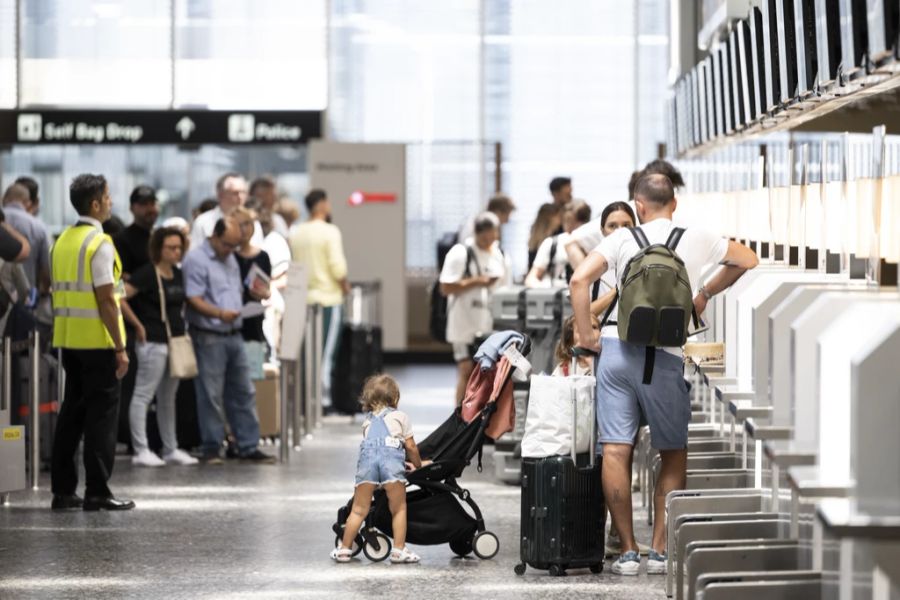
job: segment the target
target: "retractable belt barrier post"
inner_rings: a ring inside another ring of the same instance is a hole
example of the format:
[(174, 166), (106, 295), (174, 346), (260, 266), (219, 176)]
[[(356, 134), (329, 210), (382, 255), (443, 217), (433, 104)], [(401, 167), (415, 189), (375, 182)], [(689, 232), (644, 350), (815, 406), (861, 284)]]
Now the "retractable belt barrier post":
[(315, 376), (314, 399), (314, 428), (317, 429), (322, 426), (323, 412), (323, 371), (322, 367), (323, 361), (323, 348), (324, 344), (323, 331), (323, 322), (324, 312), (321, 306), (316, 306), (315, 319), (314, 318), (315, 330), (314, 343), (313, 350), (315, 358), (315, 368), (314, 372)]
[(304, 384), (301, 375), (305, 362), (305, 346), (309, 329), (309, 309), (306, 299), (307, 276), (303, 264), (291, 263), (288, 269), (285, 287), (282, 292), (285, 303), (285, 311), (281, 321), (282, 334), (279, 352), (281, 381), (280, 430), (280, 446), (279, 457), (282, 463), (288, 462), (291, 449), (299, 450), (303, 434), (301, 416), (304, 410)]
[(5, 337), (3, 341), (2, 376), (3, 380), (0, 389), (0, 504), (7, 505), (9, 492), (27, 489), (28, 483), (26, 464), (25, 427), (18, 425), (11, 425), (12, 401), (12, 361), (13, 345), (10, 337)]
[[(0, 387), (0, 413), (8, 415), (10, 410), (11, 398), (11, 340), (7, 336), (3, 341), (2, 376), (2, 387)], [(0, 505), (5, 506), (9, 504), (9, 492), (4, 492), (0, 494)], [(8, 425), (7, 421), (0, 424), (1, 425)]]
[(281, 360), (279, 373), (280, 377), (280, 434), (279, 461), (285, 463), (289, 461), (290, 453), (290, 448), (293, 443), (293, 438), (296, 437), (296, 430), (290, 426), (288, 419), (291, 412), (290, 408), (293, 404), (292, 391), (288, 381), (288, 374), (293, 372), (293, 361)]
[(30, 441), (30, 482), (32, 489), (37, 490), (39, 486), (40, 460), (40, 368), (41, 361), (40, 333), (36, 330), (29, 335), (29, 350), (30, 376), (29, 386), (30, 396), (30, 426), (31, 430)]
[(291, 396), (292, 404), (291, 416), (292, 420), (292, 431), (293, 435), (292, 442), (295, 450), (301, 449), (301, 442), (302, 438), (305, 434), (305, 420), (303, 416), (304, 409), (303, 380), (303, 364), (301, 360), (296, 360), (291, 364), (292, 384), (293, 384)]

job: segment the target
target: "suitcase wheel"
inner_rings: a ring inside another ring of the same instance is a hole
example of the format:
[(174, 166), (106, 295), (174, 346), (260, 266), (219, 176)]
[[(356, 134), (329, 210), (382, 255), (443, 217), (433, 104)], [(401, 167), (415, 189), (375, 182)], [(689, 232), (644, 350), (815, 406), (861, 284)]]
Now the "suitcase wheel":
[(562, 566), (558, 565), (551, 565), (549, 568), (549, 575), (556, 577), (566, 575), (565, 570)]
[(523, 562), (519, 564), (515, 565), (514, 570), (515, 574), (521, 576), (525, 574), (526, 570), (526, 566)]
[(590, 569), (591, 573), (596, 574), (602, 573), (604, 569), (604, 564), (602, 563), (598, 563), (598, 564), (591, 566)]

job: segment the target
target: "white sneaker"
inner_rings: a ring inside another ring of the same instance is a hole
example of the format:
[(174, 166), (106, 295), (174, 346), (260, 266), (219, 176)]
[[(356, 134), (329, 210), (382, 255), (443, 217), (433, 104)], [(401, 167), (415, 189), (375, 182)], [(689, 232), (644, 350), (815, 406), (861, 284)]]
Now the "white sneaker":
[(195, 465), (199, 463), (198, 459), (192, 456), (186, 452), (180, 449), (175, 449), (174, 451), (163, 456), (164, 462), (168, 464), (179, 465)]
[(618, 559), (612, 563), (612, 572), (619, 575), (632, 576), (638, 575), (640, 564), (640, 557), (638, 553), (634, 551), (630, 551), (620, 555)]
[(649, 551), (647, 565), (647, 574), (667, 574), (667, 555), (664, 553), (660, 554), (651, 548)]
[(141, 451), (132, 457), (132, 465), (146, 467), (161, 467), (166, 465), (165, 461), (148, 449)]

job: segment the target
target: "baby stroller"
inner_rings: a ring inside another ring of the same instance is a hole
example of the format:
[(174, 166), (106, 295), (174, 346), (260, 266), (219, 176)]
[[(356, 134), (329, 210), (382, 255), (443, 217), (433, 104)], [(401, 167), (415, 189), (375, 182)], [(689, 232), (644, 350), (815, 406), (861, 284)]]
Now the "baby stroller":
[[(460, 486), (457, 480), (476, 456), (480, 473), (482, 450), (486, 437), (496, 438), (512, 428), (514, 406), (512, 400), (512, 375), (516, 368), (502, 357), (492, 369), (481, 371), (477, 366), (467, 386), (466, 397), (462, 407), (455, 409), (448, 419), (418, 445), (422, 459), (431, 459), (433, 463), (407, 474), (407, 542), (418, 545), (435, 545), (447, 543), (456, 555), (465, 556), (471, 553), (484, 560), (493, 558), (499, 552), (499, 540), (494, 533), (486, 529), (482, 512), (468, 490)], [(361, 552), (371, 561), (384, 561), (391, 552), (392, 518), (385, 491), (377, 490), (369, 513), (353, 545), (352, 552), (355, 557)], [(332, 528), (339, 542), (352, 507), (352, 499), (338, 510), (337, 519)], [(525, 337), (516, 347), (523, 356), (530, 350), (530, 341)]]

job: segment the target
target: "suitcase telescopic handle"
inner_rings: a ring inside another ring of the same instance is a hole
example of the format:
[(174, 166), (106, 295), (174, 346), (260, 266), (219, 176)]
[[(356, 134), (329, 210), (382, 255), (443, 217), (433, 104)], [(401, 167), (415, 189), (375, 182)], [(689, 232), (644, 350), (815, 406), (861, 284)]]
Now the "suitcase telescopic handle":
[[(570, 451), (573, 464), (577, 467), (577, 434), (578, 430), (577, 425), (578, 421), (577, 400), (576, 388), (572, 385), (571, 393), (573, 421), (572, 426), (572, 443)], [(590, 459), (590, 467), (593, 468), (596, 462), (596, 446), (597, 442), (596, 437), (596, 395), (595, 393), (590, 404), (591, 408), (589, 455)], [(597, 357), (598, 353), (590, 349), (576, 346), (571, 348), (572, 358), (570, 373), (570, 377), (575, 375), (576, 371), (578, 357), (583, 356), (588, 356)]]

